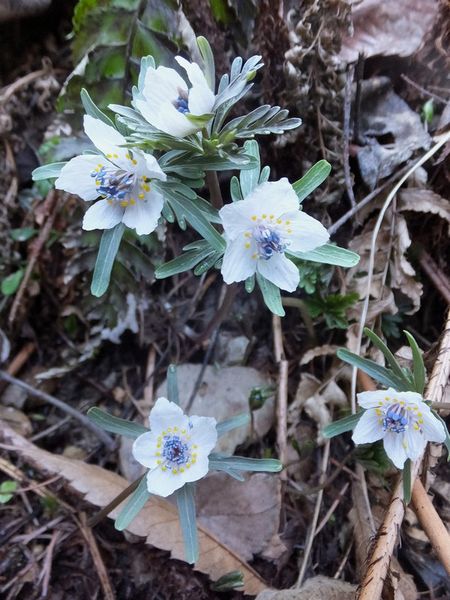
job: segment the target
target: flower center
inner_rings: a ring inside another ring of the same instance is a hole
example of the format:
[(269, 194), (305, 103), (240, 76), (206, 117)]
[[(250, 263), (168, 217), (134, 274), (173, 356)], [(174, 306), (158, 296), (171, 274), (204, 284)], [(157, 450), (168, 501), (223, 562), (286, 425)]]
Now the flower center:
[(185, 94), (181, 93), (180, 94), (176, 100), (174, 101), (174, 105), (177, 110), (178, 111), (183, 114), (185, 114), (189, 113), (188, 100), (187, 96)]
[(174, 465), (185, 465), (189, 460), (191, 454), (189, 445), (178, 436), (176, 435), (171, 436), (167, 434), (164, 438), (164, 443), (162, 455), (168, 463), (172, 463)]
[(197, 445), (189, 443), (190, 437), (187, 430), (180, 430), (176, 427), (169, 427), (158, 436), (156, 457), (158, 457), (157, 463), (163, 472), (169, 470), (174, 474), (182, 473), (196, 463), (197, 459)]
[(135, 183), (135, 174), (119, 168), (106, 167), (105, 165), (99, 165), (99, 167), (91, 172), (91, 177), (95, 178), (97, 190), (99, 194), (108, 200), (112, 201), (116, 200), (129, 202), (125, 199), (130, 193)]
[(390, 431), (396, 433), (402, 433), (408, 429), (410, 424), (411, 416), (408, 411), (406, 407), (397, 403), (389, 406), (387, 410), (383, 419), (383, 429), (386, 431)]
[(283, 241), (276, 229), (263, 225), (257, 225), (252, 232), (253, 237), (257, 243), (259, 259), (268, 260), (272, 257), (274, 253), (283, 253), (286, 249), (287, 245)]

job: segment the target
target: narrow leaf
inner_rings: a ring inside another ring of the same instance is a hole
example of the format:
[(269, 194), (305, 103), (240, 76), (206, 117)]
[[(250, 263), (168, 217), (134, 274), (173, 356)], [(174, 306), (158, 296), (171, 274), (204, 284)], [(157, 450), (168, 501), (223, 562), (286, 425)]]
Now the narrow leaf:
[(236, 176), (232, 176), (230, 183), (230, 194), (233, 202), (235, 202), (239, 201), (243, 199), (242, 192), (240, 186), (239, 180)]
[(230, 431), (240, 427), (245, 426), (250, 422), (250, 415), (247, 413), (242, 413), (228, 419), (217, 424), (216, 428), (219, 437)]
[(412, 351), (413, 361), (413, 371), (415, 390), (419, 394), (423, 395), (425, 386), (426, 378), (426, 372), (423, 359), (422, 353), (415, 339), (408, 331), (404, 331)]
[(278, 287), (258, 273), (256, 273), (256, 279), (263, 296), (264, 302), (271, 312), (279, 316), (284, 316), (285, 314), (281, 299), (280, 291)]
[(441, 422), (444, 428), (445, 433), (446, 437), (443, 443), (444, 443), (448, 453), (447, 460), (448, 461), (450, 461), (450, 436), (448, 428), (446, 423), (435, 409), (431, 409), (432, 414)]
[(185, 558), (188, 563), (193, 564), (198, 560), (199, 551), (196, 518), (196, 512), (194, 491), (195, 489), (194, 484), (186, 483), (183, 487), (176, 492), (176, 496), (178, 511), (183, 538), (185, 551)]
[(357, 424), (362, 415), (364, 411), (363, 410), (353, 414), (349, 415), (343, 418), (331, 423), (324, 428), (323, 427), (322, 433), (325, 438), (331, 438), (341, 434), (345, 432), (353, 430)]
[(207, 249), (200, 249), (190, 250), (184, 253), (172, 260), (158, 267), (155, 272), (155, 277), (158, 279), (162, 279), (190, 270), (207, 257), (215, 251), (209, 246)]
[(0, 288), (3, 295), (7, 296), (12, 295), (16, 292), (19, 287), (24, 275), (24, 269), (19, 269), (19, 270), (11, 274), (4, 278), (1, 282), (1, 286)]
[(245, 280), (245, 289), (247, 293), (252, 293), (255, 287), (255, 275), (252, 275)]
[(179, 406), (179, 394), (177, 376), (176, 369), (176, 365), (172, 364), (168, 366), (167, 375), (167, 388), (168, 400), (175, 403)]
[(398, 391), (409, 391), (409, 386), (404, 381), (399, 379), (392, 371), (378, 364), (371, 360), (363, 358), (345, 349), (341, 348), (337, 352), (337, 356), (342, 360), (360, 369), (366, 373), (371, 377), (387, 387), (392, 387)]
[(62, 169), (68, 162), (55, 162), (40, 166), (33, 170), (32, 175), (33, 181), (39, 181), (59, 177), (60, 173)]
[(130, 438), (135, 439), (144, 433), (148, 432), (149, 429), (137, 423), (128, 421), (112, 415), (93, 406), (87, 413), (88, 418), (94, 423), (106, 431), (124, 436)]
[(209, 464), (211, 469), (219, 470), (230, 469), (238, 471), (263, 472), (280, 472), (283, 468), (282, 463), (276, 459), (260, 459), (237, 456), (229, 456), (218, 454), (211, 454), (209, 457)]
[(406, 377), (401, 367), (395, 358), (393, 354), (386, 345), (371, 329), (365, 328), (364, 331), (366, 335), (372, 342), (383, 354), (386, 360), (390, 366), (393, 372), (399, 379), (403, 381), (406, 386), (409, 386), (410, 383)]
[(215, 63), (213, 53), (210, 45), (207, 39), (200, 35), (197, 39), (197, 44), (204, 63), (204, 67), (205, 77), (208, 84), (212, 91), (215, 92)]
[(91, 292), (94, 296), (101, 297), (107, 290), (109, 285), (111, 273), (124, 231), (125, 227), (121, 222), (113, 228), (104, 231), (102, 236), (96, 261), (91, 286)]
[(345, 267), (347, 268), (355, 266), (359, 262), (360, 258), (358, 254), (352, 251), (328, 243), (308, 252), (288, 252), (292, 255), (303, 260)]
[(411, 463), (412, 461), (408, 458), (404, 464), (402, 477), (404, 502), (408, 505), (411, 501), (412, 489)]
[(226, 574), (210, 586), (212, 590), (220, 592), (227, 591), (243, 587), (243, 574), (239, 571), (233, 571), (233, 572)]
[(260, 156), (258, 142), (253, 140), (249, 140), (244, 143), (244, 147), (247, 155), (252, 156), (256, 161), (253, 168), (241, 171), (240, 176), (240, 183), (242, 194), (244, 198), (249, 195), (258, 184), (260, 173)]
[(133, 493), (119, 514), (115, 522), (115, 529), (119, 531), (125, 530), (138, 514), (152, 495), (148, 492), (146, 476), (144, 474), (137, 488)]
[(80, 93), (81, 101), (86, 112), (86, 113), (92, 117), (100, 120), (109, 126), (114, 127), (114, 123), (106, 114), (101, 111), (93, 101), (90, 96), (87, 90), (83, 88)]
[(331, 170), (331, 165), (325, 160), (321, 160), (311, 167), (304, 176), (293, 184), (293, 187), (298, 197), (300, 202), (316, 189), (328, 176)]

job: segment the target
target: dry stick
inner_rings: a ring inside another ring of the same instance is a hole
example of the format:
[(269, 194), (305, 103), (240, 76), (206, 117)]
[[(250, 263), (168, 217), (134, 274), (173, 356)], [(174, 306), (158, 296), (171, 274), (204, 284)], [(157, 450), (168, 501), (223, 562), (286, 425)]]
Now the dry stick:
[(52, 568), (53, 558), (53, 554), (55, 546), (61, 534), (60, 530), (55, 529), (52, 534), (50, 542), (46, 550), (44, 562), (41, 573), (43, 574), (43, 579), (41, 597), (46, 598), (48, 594), (48, 589)]
[(344, 94), (344, 105), (343, 128), (343, 158), (344, 176), (346, 189), (352, 209), (356, 206), (356, 202), (353, 190), (353, 186), (350, 168), (349, 159), (350, 126), (350, 119), (352, 99), (352, 86), (354, 74), (354, 67), (352, 64), (348, 69), (346, 76), (346, 80)]
[[(274, 340), (274, 349), (275, 359), (278, 365), (279, 371), (277, 397), (277, 443), (279, 455), (279, 460), (285, 465), (287, 458), (287, 414), (288, 392), (288, 362), (285, 357), (283, 343), (281, 320), (279, 316), (273, 315), (272, 320), (272, 324)], [(284, 470), (281, 475), (282, 480), (286, 480), (286, 471)]]
[(31, 395), (44, 401), (49, 403), (75, 418), (85, 427), (94, 433), (106, 446), (109, 450), (113, 450), (116, 446), (114, 440), (105, 432), (94, 424), (84, 415), (74, 408), (55, 397), (35, 388), (28, 384), (8, 374), (8, 373), (0, 369), (0, 379), (17, 386), (25, 390)]
[(80, 530), (88, 545), (103, 591), (105, 600), (115, 600), (116, 597), (111, 584), (95, 538), (90, 527), (88, 526), (85, 513), (81, 513), (80, 518)]
[(436, 263), (426, 251), (422, 251), (419, 257), (419, 263), (436, 288), (448, 304), (450, 304), (450, 281), (446, 274), (440, 270)]
[(17, 311), (19, 307), (38, 257), (51, 231), (56, 214), (56, 205), (58, 197), (56, 190), (51, 190), (47, 196), (45, 203), (48, 214), (48, 217), (39, 234), (38, 238), (32, 243), (30, 255), (24, 275), (17, 293), (12, 304), (8, 319), (9, 326), (10, 324), (11, 326), (15, 319)]
[[(374, 267), (377, 238), (386, 212), (401, 186), (420, 166), (426, 162), (444, 145), (450, 140), (450, 131), (439, 137), (439, 141), (420, 159), (404, 174), (388, 195), (381, 209), (374, 228), (372, 236), (369, 261), (366, 292), (360, 322), (355, 353), (359, 355), (361, 350), (363, 332), (366, 322), (368, 312)], [(354, 367), (352, 371), (351, 403), (352, 409), (352, 413), (356, 413), (356, 386), (357, 368)]]
[(227, 316), (233, 303), (238, 290), (238, 284), (234, 283), (230, 285), (226, 285), (225, 293), (220, 307), (214, 316), (203, 331), (195, 337), (195, 343), (197, 347), (199, 345), (210, 337), (214, 330), (218, 328)]
[[(400, 476), (395, 488), (380, 528), (375, 544), (368, 557), (368, 566), (359, 591), (358, 600), (379, 600), (387, 574), (391, 557), (393, 553), (398, 535), (405, 513), (405, 506), (403, 500), (403, 482)], [(450, 310), (441, 340), (439, 352), (424, 396), (433, 402), (440, 402), (444, 396), (445, 389), (450, 373)], [(420, 469), (424, 455), (412, 464), (411, 473), (411, 481), (414, 482)], [(428, 527), (428, 523), (421, 522), (424, 527)], [(424, 513), (423, 518), (427, 520), (428, 516)]]
[[(21, 369), (27, 361), (36, 348), (35, 344), (33, 342), (29, 342), (24, 345), (17, 355), (12, 360), (7, 368), (7, 373), (10, 375), (15, 376)], [(7, 386), (7, 383), (3, 381), (0, 381), (0, 395)]]
[(351, 482), (346, 482), (342, 488), (338, 495), (335, 499), (327, 512), (324, 516), (321, 521), (317, 526), (314, 536), (315, 538), (320, 531), (324, 528), (331, 517), (335, 511), (346, 492)]
[[(302, 563), (297, 581), (295, 585), (296, 588), (300, 588), (303, 582), (306, 572), (307, 567), (313, 544), (323, 496), (324, 488), (322, 487), (318, 493), (315, 506), (311, 528), (309, 532), (304, 554)], [(325, 444), (324, 449), (321, 468), (321, 474), (319, 482), (322, 486), (325, 481), (330, 448), (330, 440), (328, 439)]]

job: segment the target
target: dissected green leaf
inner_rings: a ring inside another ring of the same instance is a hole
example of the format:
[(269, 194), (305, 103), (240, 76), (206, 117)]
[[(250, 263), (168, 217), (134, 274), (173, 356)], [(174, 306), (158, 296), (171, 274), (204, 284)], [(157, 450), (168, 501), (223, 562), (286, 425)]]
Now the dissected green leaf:
[(346, 316), (346, 311), (354, 305), (358, 301), (359, 296), (356, 292), (344, 295), (338, 294), (329, 294), (324, 297), (318, 295), (303, 300), (308, 308), (311, 317), (315, 318), (319, 316), (324, 316), (328, 328), (345, 328), (349, 325)]

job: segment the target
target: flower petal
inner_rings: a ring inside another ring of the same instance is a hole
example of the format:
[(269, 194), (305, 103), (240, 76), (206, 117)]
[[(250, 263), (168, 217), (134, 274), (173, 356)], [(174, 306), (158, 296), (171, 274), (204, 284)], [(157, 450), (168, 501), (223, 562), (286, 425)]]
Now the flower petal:
[(361, 416), (354, 430), (352, 437), (353, 442), (357, 445), (362, 444), (366, 444), (374, 442), (382, 438), (385, 434), (383, 428), (378, 416), (374, 410), (367, 410)]
[(187, 84), (175, 69), (160, 66), (155, 69), (150, 67), (147, 69), (144, 86), (143, 95), (151, 107), (155, 107), (168, 102), (174, 102), (179, 96), (181, 91), (187, 95), (188, 89)]
[(209, 470), (209, 460), (207, 454), (203, 455), (199, 455), (195, 463), (190, 466), (184, 473), (180, 474), (183, 478), (185, 482), (191, 482), (196, 481), (206, 476)]
[(379, 390), (362, 392), (357, 394), (358, 404), (363, 408), (367, 409), (374, 408), (380, 406), (384, 404), (389, 404), (393, 403), (392, 399), (396, 397), (397, 392), (392, 388), (385, 390)]
[(426, 441), (423, 435), (420, 430), (417, 430), (413, 427), (409, 427), (404, 434), (404, 444), (407, 456), (413, 461), (418, 459), (423, 452), (426, 445)]
[(146, 467), (152, 469), (157, 467), (157, 461), (159, 460), (156, 454), (157, 435), (152, 431), (143, 434), (134, 440), (132, 447), (132, 454), (135, 460)]
[(162, 471), (160, 467), (158, 467), (149, 472), (146, 477), (147, 484), (147, 488), (150, 493), (165, 497), (169, 496), (175, 491), (183, 486), (186, 481), (182, 473), (173, 474), (170, 470)]
[(266, 182), (255, 187), (253, 191), (246, 197), (245, 201), (251, 212), (256, 211), (258, 215), (264, 213), (270, 214), (273, 213), (277, 218), (286, 213), (299, 212), (299, 203), (298, 198), (292, 186), (286, 177), (274, 182)]
[(161, 168), (156, 158), (152, 154), (143, 153), (143, 157), (145, 160), (145, 172), (139, 173), (140, 174), (145, 175), (151, 179), (157, 179), (162, 181), (166, 181), (167, 177)]
[(126, 144), (126, 139), (117, 130), (100, 120), (88, 115), (84, 115), (84, 129), (86, 134), (97, 148), (105, 155), (114, 151), (119, 146)]
[(220, 209), (219, 213), (226, 236), (230, 240), (234, 240), (244, 232), (254, 226), (251, 220), (251, 216), (255, 213), (253, 211), (249, 211), (247, 205), (247, 201), (238, 201), (238, 202), (227, 204), (222, 208)]
[(152, 125), (161, 131), (176, 137), (183, 137), (198, 130), (198, 127), (190, 122), (185, 115), (180, 112), (169, 102), (152, 106), (148, 102), (138, 99), (135, 102), (136, 109), (140, 111), (143, 117)]
[(190, 422), (192, 426), (191, 434), (191, 443), (198, 445), (198, 453), (208, 456), (209, 454), (216, 445), (218, 436), (216, 427), (217, 423), (215, 418), (210, 417), (190, 416)]
[(296, 210), (296, 212), (286, 213), (280, 217), (290, 222), (286, 227), (287, 233), (283, 236), (288, 242), (288, 251), (291, 250), (294, 252), (307, 252), (325, 244), (329, 241), (329, 235), (326, 229), (320, 222), (304, 212)]
[(383, 440), (384, 449), (386, 453), (389, 458), (398, 469), (403, 469), (405, 461), (408, 457), (403, 443), (404, 441), (404, 435), (400, 433), (387, 432)]
[(259, 259), (257, 262), (257, 268), (258, 272), (281, 289), (289, 292), (293, 292), (297, 289), (299, 282), (299, 271), (296, 265), (283, 254), (275, 254), (267, 260)]
[(107, 200), (103, 199), (96, 202), (88, 209), (84, 216), (82, 226), (84, 230), (105, 229), (110, 229), (122, 221), (123, 213), (124, 209), (117, 204), (118, 203), (109, 204)]
[(59, 176), (55, 182), (55, 188), (80, 196), (82, 199), (88, 201), (95, 200), (99, 195), (96, 188), (95, 178), (91, 176), (91, 172), (98, 167), (100, 163), (104, 162), (104, 157), (99, 155), (80, 155), (70, 160), (62, 169)]
[(176, 56), (175, 59), (180, 66), (185, 70), (190, 81), (193, 86), (201, 86), (210, 89), (208, 85), (204, 74), (200, 67), (197, 63), (192, 63), (180, 56)]
[(445, 441), (446, 437), (446, 432), (444, 426), (441, 421), (434, 416), (431, 411), (426, 404), (426, 409), (422, 408), (422, 414), (423, 422), (421, 425), (423, 435), (426, 441), (441, 443)]
[(190, 113), (195, 116), (199, 116), (211, 113), (215, 100), (215, 96), (209, 87), (195, 85), (189, 90), (188, 107)]
[(151, 191), (145, 194), (145, 198), (136, 200), (134, 205), (129, 205), (125, 210), (123, 216), (122, 221), (126, 226), (136, 230), (137, 235), (144, 235), (153, 232), (157, 227), (159, 218), (161, 214), (164, 202), (162, 195), (156, 191)]
[[(247, 240), (242, 234), (240, 237), (228, 242), (223, 259), (221, 271), (225, 283), (230, 284), (234, 282), (239, 282), (245, 280), (256, 272), (257, 259), (252, 258), (256, 249), (256, 243), (252, 240)], [(250, 242), (250, 248), (245, 246)]]
[(162, 431), (167, 430), (168, 427), (178, 427), (182, 429), (188, 429), (189, 419), (184, 413), (182, 409), (175, 403), (170, 401), (162, 397), (157, 399), (157, 400), (149, 415), (149, 422), (151, 431), (159, 435)]

